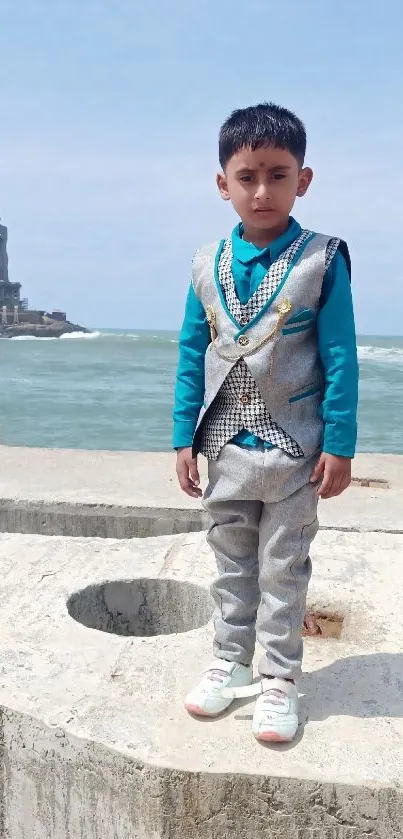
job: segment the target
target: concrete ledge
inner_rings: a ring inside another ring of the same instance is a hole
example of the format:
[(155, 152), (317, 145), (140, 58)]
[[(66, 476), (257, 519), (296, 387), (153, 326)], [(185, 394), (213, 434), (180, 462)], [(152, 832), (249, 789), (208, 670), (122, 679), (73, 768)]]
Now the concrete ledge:
[(3, 498), (0, 502), (0, 532), (111, 538), (129, 538), (136, 537), (143, 538), (155, 536), (168, 535), (206, 530), (208, 526), (208, 516), (200, 509), (151, 508), (125, 507), (97, 504), (78, 504), (17, 501)]
[[(198, 501), (191, 499), (180, 491), (175, 474), (175, 456), (171, 453), (114, 452), (16, 448), (0, 446), (0, 531), (118, 538), (141, 537), (192, 531), (207, 527), (208, 522)], [(356, 532), (380, 532), (403, 533), (403, 456), (383, 455), (358, 455), (354, 463), (355, 478), (388, 482), (388, 486), (353, 486), (342, 496), (320, 504), (321, 527)], [(206, 486), (207, 480), (205, 460), (200, 458), (202, 487)]]
[[(337, 613), (344, 618), (341, 639), (306, 638), (301, 684), (301, 726), (294, 744), (263, 749), (251, 735), (252, 703), (236, 703), (220, 720), (203, 722), (186, 715), (182, 698), (212, 655), (209, 587), (215, 572), (213, 557), (200, 530), (208, 524), (200, 505), (180, 493), (174, 477), (174, 456), (167, 454), (56, 451), (0, 447), (0, 531), (0, 564), (2, 583), (0, 590), (0, 839), (228, 839), (400, 839), (403, 816), (403, 704), (403, 619), (401, 605), (401, 573), (403, 550), (403, 456), (358, 456), (353, 473), (369, 485), (353, 487), (340, 498), (321, 505), (322, 530), (312, 548), (313, 574), (308, 603), (310, 609)], [(386, 480), (390, 488), (374, 484)], [(202, 484), (207, 478), (202, 462)]]
[[(206, 599), (215, 564), (202, 533), (127, 540), (71, 538), (5, 534), (0, 537), (0, 705), (2, 713), (0, 836), (5, 839), (110, 839), (230, 839), (400, 839), (403, 814), (402, 771), (403, 708), (400, 695), (403, 678), (403, 622), (400, 590), (403, 536), (328, 531), (319, 534), (312, 553), (314, 571), (309, 605), (338, 612), (345, 616), (341, 640), (306, 639), (300, 729), (295, 744), (265, 749), (254, 741), (251, 732), (252, 703), (237, 703), (219, 720), (205, 722), (190, 718), (183, 709), (183, 696), (210, 657), (212, 631)], [(67, 605), (71, 597), (91, 587), (96, 591), (109, 584), (103, 601), (96, 596), (87, 612), (86, 625), (69, 615)], [(127, 624), (126, 635), (112, 631), (131, 615), (141, 622)], [(161, 627), (158, 616), (170, 614), (172, 622)], [(131, 581), (132, 593), (127, 598), (121, 581)], [(158, 580), (164, 597), (173, 599), (172, 608), (158, 593)], [(154, 582), (144, 595), (144, 579)]]
[(228, 771), (216, 775), (148, 765), (126, 754), (74, 735), (56, 726), (47, 726), (40, 720), (3, 708), (1, 720), (2, 751), (7, 755), (7, 765), (2, 781), (3, 807), (0, 811), (0, 836), (36, 839), (152, 839), (285, 839), (396, 839), (401, 836), (403, 801), (400, 789), (371, 788), (360, 790), (349, 784), (318, 783), (291, 777), (279, 779), (251, 773), (239, 777)]

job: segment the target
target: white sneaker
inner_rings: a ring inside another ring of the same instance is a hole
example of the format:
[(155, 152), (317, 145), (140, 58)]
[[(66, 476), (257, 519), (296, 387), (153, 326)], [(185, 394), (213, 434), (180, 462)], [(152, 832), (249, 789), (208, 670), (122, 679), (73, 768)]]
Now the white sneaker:
[(268, 679), (263, 677), (261, 684), (261, 694), (257, 701), (253, 717), (252, 728), (253, 733), (257, 740), (263, 742), (287, 742), (293, 740), (298, 728), (298, 692), (295, 684), (289, 681), (276, 678)]
[(251, 684), (253, 676), (252, 666), (248, 666), (216, 658), (204, 671), (204, 677), (199, 684), (188, 693), (185, 699), (185, 708), (189, 713), (200, 716), (217, 716), (229, 707), (235, 697), (232, 695), (225, 697), (220, 693), (224, 688), (233, 689)]

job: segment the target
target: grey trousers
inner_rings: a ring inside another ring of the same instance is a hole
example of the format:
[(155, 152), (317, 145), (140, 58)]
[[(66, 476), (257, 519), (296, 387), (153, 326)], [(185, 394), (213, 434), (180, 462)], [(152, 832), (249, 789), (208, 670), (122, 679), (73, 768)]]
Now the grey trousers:
[(267, 450), (246, 448), (227, 443), (216, 461), (209, 461), (209, 483), (202, 502), (213, 521), (207, 539), (216, 557), (218, 578), (211, 588), (216, 607), (214, 617), (215, 632), (214, 651), (215, 657), (250, 665), (254, 654), (256, 637), (266, 653), (258, 665), (261, 675), (296, 679), (300, 676), (303, 647), (301, 633), (306, 607), (306, 596), (311, 573), (310, 545), (318, 530), (317, 509), (317, 486), (310, 483), (310, 476), (319, 456), (295, 459), (279, 449)]

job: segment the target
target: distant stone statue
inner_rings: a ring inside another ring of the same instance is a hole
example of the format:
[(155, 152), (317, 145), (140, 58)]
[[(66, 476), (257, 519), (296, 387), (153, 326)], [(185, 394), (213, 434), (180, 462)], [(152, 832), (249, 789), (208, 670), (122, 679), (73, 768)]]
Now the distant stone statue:
[(7, 227), (0, 224), (0, 282), (9, 282), (8, 273), (8, 267), (7, 244)]

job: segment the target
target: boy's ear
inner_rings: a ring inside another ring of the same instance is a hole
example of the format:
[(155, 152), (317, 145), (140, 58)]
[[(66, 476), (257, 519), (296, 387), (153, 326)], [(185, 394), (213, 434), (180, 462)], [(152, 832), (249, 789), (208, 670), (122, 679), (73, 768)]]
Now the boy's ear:
[(227, 186), (227, 182), (225, 174), (221, 172), (217, 174), (216, 181), (220, 194), (223, 200), (229, 201), (230, 197)]
[(297, 193), (297, 197), (303, 197), (306, 193), (312, 181), (313, 177), (313, 171), (310, 167), (306, 167), (301, 170), (299, 176), (299, 181)]

